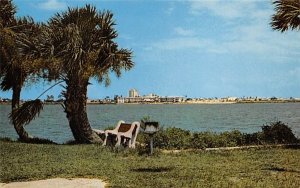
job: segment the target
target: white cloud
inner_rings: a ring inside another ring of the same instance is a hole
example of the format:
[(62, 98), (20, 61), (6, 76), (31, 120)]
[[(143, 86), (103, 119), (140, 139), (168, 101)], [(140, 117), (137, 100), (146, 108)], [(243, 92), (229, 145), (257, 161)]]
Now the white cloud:
[(299, 44), (300, 36), (297, 32), (293, 32), (281, 33), (277, 31), (272, 30), (269, 25), (269, 19), (271, 14), (267, 9), (263, 14), (262, 10), (253, 10), (253, 13), (249, 15), (249, 20), (246, 24), (242, 24), (232, 27), (230, 32), (226, 33), (226, 39), (225, 39), (219, 43), (231, 53), (248, 53), (257, 55), (268, 56), (275, 59), (277, 57), (283, 58), (284, 57), (290, 57), (294, 58), (300, 55), (300, 46)]
[(209, 0), (204, 1), (190, 1), (190, 6), (191, 10), (190, 10), (192, 14), (198, 14), (204, 11), (208, 11), (213, 14), (217, 16), (220, 16), (227, 19), (232, 19), (241, 17), (251, 11), (255, 6), (255, 1), (247, 1), (249, 0), (242, 1), (234, 0), (230, 1), (220, 0)]
[(181, 36), (191, 36), (195, 35), (195, 32), (193, 30), (189, 29), (184, 29), (181, 27), (176, 27), (174, 30), (176, 34), (180, 35)]
[(66, 8), (67, 6), (68, 5), (64, 2), (62, 2), (58, 0), (46, 0), (48, 1), (39, 4), (38, 6), (43, 9), (48, 10), (61, 10)]
[[(272, 6), (261, 6), (261, 2), (257, 1), (191, 1), (189, 7), (194, 10), (201, 10), (200, 5), (211, 11), (216, 15), (220, 16), (221, 20), (216, 21), (217, 18), (205, 17), (202, 15), (192, 15), (196, 20), (200, 20), (204, 18), (212, 20), (214, 24), (221, 23), (213, 27), (212, 34), (210, 34), (210, 30), (204, 30), (207, 28), (211, 28), (202, 25), (192, 24), (182, 27), (177, 27), (172, 31), (177, 35), (170, 36), (150, 44), (144, 49), (150, 51), (161, 50), (167, 53), (166, 51), (187, 50), (194, 50), (195, 52), (221, 54), (233, 56), (239, 55), (248, 58), (249, 56), (261, 58), (263, 62), (294, 62), (300, 55), (300, 44), (299, 46), (300, 37), (299, 32), (292, 31), (290, 32), (282, 33), (272, 30), (269, 24), (271, 16), (273, 12)], [(226, 10), (230, 10), (231, 13), (226, 13)], [(221, 10), (225, 5), (225, 10), (221, 11)], [(198, 33), (198, 31), (203, 31), (203, 33)], [(215, 7), (211, 5), (216, 5)]]
[[(215, 38), (201, 38), (197, 36), (184, 36), (184, 35), (176, 37), (164, 39), (153, 43), (148, 46), (146, 50), (161, 50), (165, 51), (184, 50), (188, 50), (190, 49), (203, 52), (219, 54), (241, 54), (257, 56), (267, 59), (272, 59), (272, 61), (283, 62), (289, 62), (289, 59), (294, 59), (300, 56), (300, 52), (299, 37), (295, 34), (291, 33), (286, 35), (279, 33), (275, 31), (269, 30), (263, 25), (257, 25), (255, 26), (252, 25), (248, 26), (242, 26), (234, 28), (227, 36), (224, 40), (219, 40)], [(294, 40), (290, 39), (294, 38)]]

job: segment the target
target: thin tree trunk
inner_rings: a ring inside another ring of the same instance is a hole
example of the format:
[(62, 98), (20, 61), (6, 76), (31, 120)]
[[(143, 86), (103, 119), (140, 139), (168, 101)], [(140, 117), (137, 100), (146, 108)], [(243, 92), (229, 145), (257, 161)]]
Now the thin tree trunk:
[[(21, 85), (17, 84), (16, 83), (13, 87), (12, 102), (12, 111), (17, 108), (19, 107), (20, 103), (20, 97), (21, 89)], [(23, 126), (17, 126), (15, 122), (13, 122), (13, 125), (20, 139), (18, 140), (27, 142), (26, 141), (30, 140), (31, 137), (29, 135), (26, 131)]]
[(86, 110), (87, 90), (88, 81), (79, 78), (75, 79), (73, 78), (66, 81), (67, 87), (66, 93), (65, 95), (66, 99), (65, 104), (65, 110), (67, 118), (69, 122), (70, 127), (76, 142), (81, 143), (98, 143), (102, 142), (101, 138), (93, 131), (89, 123)]

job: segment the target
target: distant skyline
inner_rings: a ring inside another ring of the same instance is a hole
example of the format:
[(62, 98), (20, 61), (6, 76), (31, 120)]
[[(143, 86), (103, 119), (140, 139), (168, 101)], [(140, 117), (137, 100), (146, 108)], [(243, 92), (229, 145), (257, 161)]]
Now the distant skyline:
[[(185, 1), (115, 0), (111, 1), (105, 0), (13, 0), (17, 8), (17, 16), (30, 16), (39, 22), (45, 22), (57, 12), (65, 11), (69, 7), (81, 7), (88, 3), (96, 6), (98, 10), (111, 10), (114, 14), (117, 29), (119, 36), (117, 41), (121, 47), (132, 49), (134, 57), (135, 67), (128, 72), (124, 72), (120, 79), (111, 74), (111, 85), (107, 87), (97, 84), (93, 79), (88, 89), (88, 97), (92, 99), (101, 98), (108, 96), (120, 95), (127, 96), (129, 89), (135, 88), (142, 94), (154, 93), (164, 97), (172, 95), (204, 98), (233, 96), (238, 97), (249, 96), (256, 97), (300, 97), (300, 31), (290, 31), (283, 33), (272, 30), (269, 24), (274, 7), (271, 0), (225, 0)], [(33, 99), (50, 86), (46, 84), (41, 83), (22, 89), (21, 99)], [(57, 86), (43, 96), (43, 100), (48, 95), (54, 95), (56, 99), (60, 93), (61, 87)], [(0, 92), (0, 97), (11, 98), (11, 92)]]

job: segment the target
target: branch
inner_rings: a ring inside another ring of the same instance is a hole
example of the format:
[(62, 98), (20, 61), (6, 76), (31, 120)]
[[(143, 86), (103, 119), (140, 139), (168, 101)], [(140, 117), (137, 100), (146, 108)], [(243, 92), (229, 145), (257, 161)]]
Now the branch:
[(61, 81), (59, 82), (58, 82), (53, 85), (46, 90), (35, 99), (38, 99), (44, 94), (52, 88), (61, 83), (65, 81)]

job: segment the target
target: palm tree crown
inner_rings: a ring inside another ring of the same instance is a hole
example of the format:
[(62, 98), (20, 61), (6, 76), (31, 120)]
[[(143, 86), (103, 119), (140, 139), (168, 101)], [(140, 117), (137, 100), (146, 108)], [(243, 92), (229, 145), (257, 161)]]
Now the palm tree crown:
[(118, 36), (116, 31), (113, 27), (115, 24), (113, 20), (113, 15), (110, 11), (97, 12), (95, 7), (87, 5), (83, 8), (69, 8), (65, 13), (57, 13), (54, 17), (50, 19), (47, 25), (43, 25), (43, 32), (39, 37), (35, 44), (28, 45), (25, 40), (22, 41), (24, 45), (22, 49), (25, 54), (29, 52), (37, 57), (50, 60), (51, 69), (55, 68), (57, 73), (61, 76), (65, 78), (78, 73), (82, 77), (88, 79), (92, 77), (96, 78), (100, 82), (104, 81), (109, 84), (109, 74), (111, 71), (116, 73), (117, 76), (121, 76), (121, 69), (129, 70), (134, 65), (131, 59), (132, 51), (123, 48), (119, 49), (117, 43), (113, 40)]
[(278, 30), (282, 32), (283, 32), (289, 29), (296, 29), (300, 30), (300, 0), (278, 0), (273, 3), (274, 5), (275, 3), (275, 10), (276, 12), (272, 17), (271, 25), (274, 30)]

